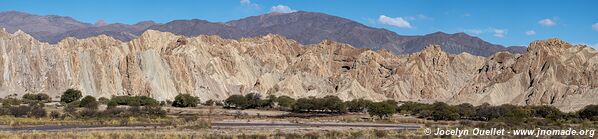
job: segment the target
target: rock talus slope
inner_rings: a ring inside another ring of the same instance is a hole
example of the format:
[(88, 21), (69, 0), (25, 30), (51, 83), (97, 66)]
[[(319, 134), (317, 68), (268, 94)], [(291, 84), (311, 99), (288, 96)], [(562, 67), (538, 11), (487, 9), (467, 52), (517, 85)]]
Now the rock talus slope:
[(231, 40), (213, 36), (201, 36), (189, 38), (164, 32), (149, 30), (129, 42), (123, 42), (104, 35), (83, 39), (67, 38), (54, 45), (40, 42), (22, 31), (11, 33), (0, 29), (0, 95), (32, 93), (47, 93), (55, 97), (68, 88), (81, 89), (85, 94), (100, 97), (109, 97), (113, 95), (146, 95), (160, 100), (173, 99), (178, 93), (188, 93), (203, 99), (224, 99), (233, 94), (259, 93), (263, 95), (285, 95), (296, 97), (335, 95), (345, 100), (360, 98), (376, 100), (394, 99), (401, 101), (421, 101), (425, 102), (442, 101), (451, 103), (496, 104), (543, 105), (553, 105), (565, 110), (575, 110), (585, 105), (598, 103), (598, 80), (598, 54), (594, 49), (584, 46), (574, 46), (557, 39), (544, 40), (531, 43), (526, 54), (497, 53), (489, 57), (474, 56), (466, 53), (452, 55), (442, 51), (440, 46), (431, 45), (419, 52), (408, 55), (395, 55), (385, 50), (374, 51), (363, 48), (355, 48), (350, 45), (327, 40), (311, 45), (302, 45), (295, 41), (271, 34), (259, 37)]

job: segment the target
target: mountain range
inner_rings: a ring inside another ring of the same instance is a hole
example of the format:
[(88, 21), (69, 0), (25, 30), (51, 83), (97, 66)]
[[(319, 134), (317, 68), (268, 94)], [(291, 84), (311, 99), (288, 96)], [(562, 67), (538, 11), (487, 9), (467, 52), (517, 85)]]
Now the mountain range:
[(457, 54), (465, 52), (475, 55), (484, 56), (489, 56), (497, 52), (506, 51), (513, 53), (526, 53), (526, 46), (515, 46), (507, 47), (487, 42), (479, 38), (463, 33), (450, 34), (439, 32), (418, 36), (406, 36), (384, 29), (370, 27), (348, 19), (322, 13), (301, 11), (290, 13), (270, 13), (222, 23), (196, 19), (188, 20), (176, 20), (162, 24), (151, 21), (143, 21), (132, 25), (118, 23), (106, 25), (99, 24), (95, 25), (78, 21), (70, 17), (50, 15), (42, 16), (14, 11), (0, 12), (0, 27), (6, 28), (8, 32), (14, 33), (18, 30), (22, 30), (38, 40), (54, 44), (68, 37), (86, 38), (103, 34), (122, 41), (129, 41), (140, 36), (145, 30), (156, 30), (191, 37), (201, 35), (216, 35), (228, 39), (236, 39), (260, 36), (271, 34), (277, 34), (296, 41), (302, 44), (314, 44), (326, 40), (330, 40), (349, 44), (358, 48), (368, 48), (374, 50), (387, 50), (395, 54), (410, 54), (421, 51), (426, 46), (430, 44), (439, 44), (443, 50), (451, 54)]

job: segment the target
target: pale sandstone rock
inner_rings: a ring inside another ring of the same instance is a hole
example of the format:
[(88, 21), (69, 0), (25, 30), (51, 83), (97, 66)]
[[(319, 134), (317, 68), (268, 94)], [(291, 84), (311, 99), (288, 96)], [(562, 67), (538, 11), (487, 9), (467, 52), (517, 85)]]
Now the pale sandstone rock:
[(214, 36), (202, 36), (187, 38), (169, 33), (150, 30), (130, 42), (121, 42), (104, 35), (83, 39), (67, 38), (55, 45), (40, 42), (20, 30), (13, 34), (0, 29), (0, 95), (32, 93), (46, 93), (56, 97), (69, 88), (81, 89), (85, 94), (100, 97), (109, 97), (115, 95), (144, 95), (153, 97), (159, 100), (173, 99), (178, 93), (186, 93), (198, 96), (201, 100), (214, 99), (222, 100), (233, 94), (259, 93), (263, 95), (285, 95), (296, 97), (336, 95), (345, 100), (364, 98), (378, 101), (388, 99), (427, 102), (442, 101), (452, 103), (493, 104), (552, 105), (567, 111), (579, 109), (585, 105), (598, 103), (598, 52), (587, 46), (574, 46), (557, 39), (542, 40), (531, 43), (526, 54), (519, 55), (503, 52), (497, 53), (487, 58), (468, 54), (450, 55), (444, 52), (436, 45), (431, 45), (420, 52), (410, 55), (396, 56), (383, 49), (377, 52), (366, 49), (354, 48), (349, 45), (326, 40), (318, 44), (303, 46), (295, 41), (271, 34), (260, 37), (229, 40)]

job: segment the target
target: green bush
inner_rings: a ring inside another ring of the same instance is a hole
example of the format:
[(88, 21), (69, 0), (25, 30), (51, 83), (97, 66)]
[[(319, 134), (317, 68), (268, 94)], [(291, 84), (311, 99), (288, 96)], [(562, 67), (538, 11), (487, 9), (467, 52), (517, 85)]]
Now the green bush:
[(152, 98), (145, 96), (115, 96), (111, 98), (111, 99), (108, 103), (108, 104), (113, 103), (113, 104), (115, 103), (118, 105), (140, 106), (158, 106), (159, 104), (160, 103), (156, 100)]
[(177, 107), (196, 107), (200, 102), (199, 98), (191, 96), (190, 94), (180, 94), (175, 97), (175, 101), (173, 102), (172, 106)]
[(107, 104), (110, 100), (104, 97), (100, 97), (98, 100), (99, 103), (102, 104)]
[(40, 107), (33, 107), (30, 112), (29, 115), (31, 117), (37, 117), (35, 118), (46, 117), (47, 115), (47, 113), (45, 109)]
[(84, 97), (81, 101), (79, 105), (79, 107), (84, 107), (88, 109), (95, 110), (99, 109), (98, 108), (99, 103), (96, 101), (95, 97), (89, 96), (85, 96), (87, 97)]
[(231, 95), (225, 100), (225, 104), (224, 104), (226, 108), (231, 108), (244, 109), (248, 107), (249, 105), (248, 101), (244, 96), (240, 95)]
[(6, 98), (2, 99), (2, 105), (5, 107), (9, 107), (15, 105), (19, 105), (23, 102), (20, 100), (15, 98), (9, 97), (10, 98)]
[(286, 96), (282, 95), (284, 96), (279, 96), (275, 101), (281, 109), (286, 110), (290, 110), (292, 107), (296, 102), (296, 100), (288, 96)]
[(556, 120), (561, 119), (565, 116), (560, 110), (553, 106), (549, 106), (543, 105), (545, 106), (532, 106), (530, 107), (532, 116), (535, 117), (543, 118), (547, 119)]
[(583, 119), (598, 120), (598, 105), (589, 105), (587, 106), (586, 106), (582, 109), (578, 111), (578, 113), (579, 117)]
[(392, 116), (396, 111), (397, 106), (392, 104), (393, 103), (381, 102), (372, 102), (368, 107), (368, 112), (370, 116), (376, 116), (382, 119), (385, 118)]
[(10, 110), (11, 115), (13, 115), (15, 117), (24, 117), (28, 115), (31, 109), (31, 107), (27, 106), (18, 106), (16, 107), (11, 107)]
[(73, 89), (69, 89), (65, 91), (61, 97), (60, 101), (66, 103), (70, 103), (74, 101), (79, 100), (82, 96), (82, 95), (81, 91)]
[(360, 99), (353, 99), (355, 100), (347, 101), (346, 104), (347, 108), (349, 112), (365, 112), (369, 104), (374, 103), (370, 100)]
[(461, 117), (460, 116), (457, 111), (457, 109), (445, 103), (441, 102), (437, 102), (432, 105), (432, 107), (433, 111), (431, 116), (432, 120), (438, 121), (436, 120), (448, 120), (450, 121), (457, 120)]
[(34, 94), (27, 93), (22, 96), (23, 101), (24, 100), (28, 100), (37, 101), (47, 102), (51, 101), (51, 98), (46, 94), (42, 93)]

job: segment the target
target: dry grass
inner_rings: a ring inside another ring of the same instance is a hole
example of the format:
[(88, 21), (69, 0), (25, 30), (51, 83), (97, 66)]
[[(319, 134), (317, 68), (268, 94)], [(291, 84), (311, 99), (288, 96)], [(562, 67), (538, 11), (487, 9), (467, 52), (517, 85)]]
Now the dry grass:
[(334, 130), (316, 131), (311, 130), (297, 131), (288, 131), (274, 130), (264, 131), (260, 130), (246, 131), (234, 129), (221, 129), (179, 130), (146, 130), (124, 131), (95, 131), (77, 132), (73, 131), (63, 132), (39, 132), (35, 131), (29, 132), (0, 132), (0, 138), (17, 139), (25, 138), (26, 139), (50, 138), (79, 139), (152, 139), (156, 138), (165, 139), (179, 139), (202, 138), (230, 138), (234, 139), (243, 138), (278, 138), (282, 139), (305, 138), (357, 138), (410, 138), (417, 137), (417, 132), (401, 130), (377, 130), (373, 129), (363, 130), (339, 131)]
[(0, 116), (0, 125), (7, 125), (15, 127), (21, 126), (34, 125), (123, 125), (146, 124), (167, 124), (172, 122), (172, 119), (168, 118), (141, 118), (137, 117), (121, 118), (85, 119), (52, 119), (47, 117), (43, 118), (27, 118), (8, 116)]

